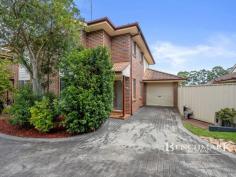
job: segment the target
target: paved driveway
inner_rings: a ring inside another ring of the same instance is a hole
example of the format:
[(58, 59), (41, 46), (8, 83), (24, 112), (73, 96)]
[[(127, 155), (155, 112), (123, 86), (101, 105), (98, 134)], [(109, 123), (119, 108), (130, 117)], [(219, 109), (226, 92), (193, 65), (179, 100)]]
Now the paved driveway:
[[(163, 108), (145, 107), (131, 118), (125, 121), (111, 119), (100, 129), (96, 132), (78, 137), (62, 142), (35, 142), (11, 140), (0, 138), (0, 176), (31, 177), (43, 176), (50, 177), (58, 176), (69, 177), (81, 176), (100, 177), (124, 176), (128, 177), (171, 176), (177, 177), (180, 176), (190, 177), (194, 176), (198, 177), (203, 176), (236, 176), (236, 159), (220, 153), (212, 149), (205, 150), (206, 145), (200, 142), (185, 132), (180, 123), (179, 116), (173, 109)], [(178, 146), (175, 149), (172, 145)], [(201, 148), (197, 147), (201, 144)]]

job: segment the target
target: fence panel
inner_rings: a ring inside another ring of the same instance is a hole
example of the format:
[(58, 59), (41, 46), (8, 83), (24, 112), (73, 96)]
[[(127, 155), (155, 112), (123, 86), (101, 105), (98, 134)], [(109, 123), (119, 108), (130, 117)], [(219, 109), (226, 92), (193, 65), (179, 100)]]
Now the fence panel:
[(236, 109), (236, 84), (220, 84), (218, 85), (212, 85), (190, 86), (182, 86), (178, 87), (178, 107), (182, 115), (183, 113), (183, 106), (185, 106), (189, 107), (193, 110), (194, 114), (194, 118), (200, 120), (212, 123), (216, 122), (215, 121), (215, 112), (227, 107)]

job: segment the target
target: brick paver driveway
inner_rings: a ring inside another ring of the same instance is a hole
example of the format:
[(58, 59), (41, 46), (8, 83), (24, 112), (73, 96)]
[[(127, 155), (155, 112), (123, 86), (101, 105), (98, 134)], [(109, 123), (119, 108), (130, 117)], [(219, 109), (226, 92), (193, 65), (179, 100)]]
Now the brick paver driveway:
[[(167, 108), (144, 107), (129, 120), (124, 121), (111, 119), (100, 129), (95, 133), (84, 135), (62, 142), (35, 142), (11, 140), (0, 137), (0, 176), (30, 177), (43, 176), (48, 177), (52, 176), (73, 177), (79, 176), (86, 177), (101, 177), (124, 176), (128, 177), (171, 176), (176, 177), (181, 176), (190, 177), (194, 176), (198, 177), (203, 176), (217, 176), (221, 177), (228, 176), (236, 176), (236, 159), (223, 154), (213, 149), (205, 150), (206, 145), (184, 131), (179, 120), (179, 116), (173, 109)], [(178, 146), (174, 150), (172, 145)], [(201, 148), (197, 147), (201, 144)]]

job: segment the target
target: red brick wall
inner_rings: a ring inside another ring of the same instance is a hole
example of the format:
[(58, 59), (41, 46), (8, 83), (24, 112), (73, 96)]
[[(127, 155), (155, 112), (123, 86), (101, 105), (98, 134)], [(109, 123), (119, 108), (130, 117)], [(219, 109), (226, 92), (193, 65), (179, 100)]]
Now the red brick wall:
[[(144, 98), (143, 91), (141, 94), (141, 87), (143, 87), (142, 81), (142, 80), (144, 73), (144, 67), (143, 63), (141, 59), (140, 51), (137, 46), (136, 53), (137, 53), (135, 57), (133, 54), (132, 59), (132, 78), (135, 79), (136, 79), (136, 96), (135, 100), (133, 97), (132, 105), (132, 109), (133, 113), (137, 111), (138, 109), (144, 105)], [(145, 88), (142, 88), (142, 89), (143, 90)], [(133, 92), (134, 94), (134, 91)]]
[(86, 36), (86, 47), (90, 48), (94, 48), (98, 46), (103, 46), (104, 36), (104, 31), (100, 30), (102, 31), (98, 31), (87, 33)]
[(81, 31), (80, 36), (80, 41), (83, 46), (86, 47), (86, 32), (85, 31)]
[(124, 35), (118, 36), (112, 38), (112, 46), (111, 44), (112, 52), (112, 59), (114, 63), (119, 62), (121, 62), (130, 61), (131, 47), (131, 36), (128, 34)]
[(17, 88), (18, 84), (18, 80), (19, 76), (18, 77), (19, 71), (18, 73), (19, 68), (17, 64), (15, 64), (11, 67), (13, 68), (12, 71), (14, 82), (14, 88)]
[(146, 105), (146, 96), (147, 84), (145, 83), (143, 83), (143, 105)]
[(130, 78), (126, 77), (125, 78), (125, 113), (127, 114), (131, 114), (131, 100), (130, 97), (131, 99), (130, 94)]
[(104, 30), (103, 35), (103, 45), (108, 48), (108, 49), (111, 53), (111, 47), (112, 43), (111, 38)]
[(57, 95), (61, 94), (60, 93), (60, 80), (59, 73), (58, 73), (53, 76), (51, 76), (50, 81), (49, 87), (49, 91)]

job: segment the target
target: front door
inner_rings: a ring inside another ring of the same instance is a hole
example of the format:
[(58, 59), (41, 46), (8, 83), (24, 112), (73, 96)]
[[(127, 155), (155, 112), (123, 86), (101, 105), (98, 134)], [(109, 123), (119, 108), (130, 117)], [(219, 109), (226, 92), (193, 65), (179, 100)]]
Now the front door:
[(114, 101), (113, 106), (114, 104), (114, 110), (122, 110), (123, 106), (123, 102), (122, 100), (123, 96), (122, 91), (122, 81), (120, 80), (116, 80), (114, 83)]

